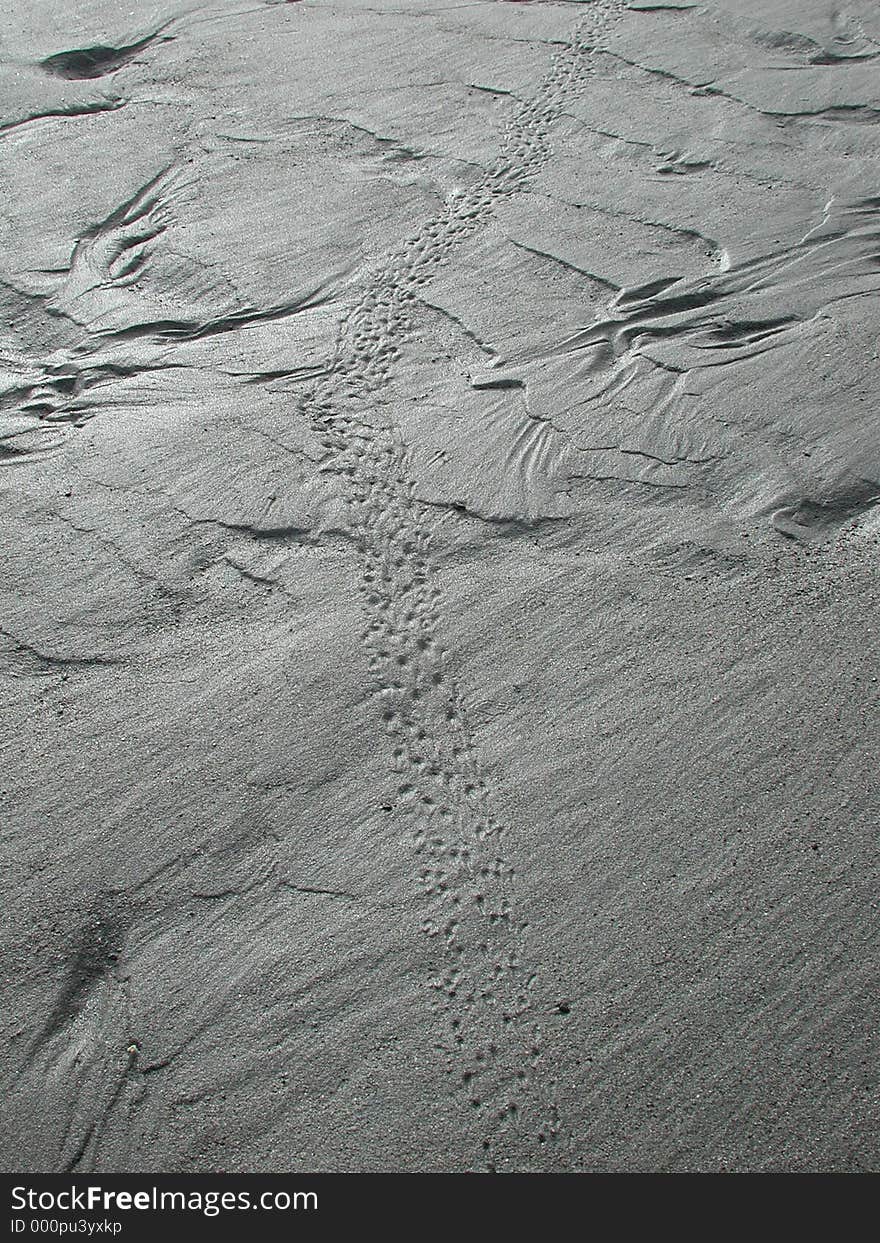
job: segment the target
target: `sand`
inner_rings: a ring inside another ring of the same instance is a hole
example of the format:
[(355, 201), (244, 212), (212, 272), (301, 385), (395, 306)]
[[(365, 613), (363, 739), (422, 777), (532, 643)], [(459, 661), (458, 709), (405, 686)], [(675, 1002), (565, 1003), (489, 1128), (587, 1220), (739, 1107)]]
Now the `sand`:
[(865, 1171), (878, 1169), (878, 562), (880, 558), (880, 15), (868, 0), (715, 0), (711, 3), (264, 2), (12, 4), (0, 16), (0, 671), (3, 686), (0, 1165), (11, 1171)]

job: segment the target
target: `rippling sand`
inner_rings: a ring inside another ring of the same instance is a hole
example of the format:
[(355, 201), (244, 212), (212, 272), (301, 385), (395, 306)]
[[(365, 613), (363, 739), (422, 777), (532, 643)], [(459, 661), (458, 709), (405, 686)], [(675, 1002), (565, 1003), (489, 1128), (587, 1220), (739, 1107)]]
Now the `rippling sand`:
[(532, 3), (117, 2), (11, 3), (0, 17), (0, 670), (2, 674), (2, 1167), (10, 1170), (861, 1171), (878, 1167), (877, 931), (878, 567), (880, 560), (880, 14), (868, 0)]

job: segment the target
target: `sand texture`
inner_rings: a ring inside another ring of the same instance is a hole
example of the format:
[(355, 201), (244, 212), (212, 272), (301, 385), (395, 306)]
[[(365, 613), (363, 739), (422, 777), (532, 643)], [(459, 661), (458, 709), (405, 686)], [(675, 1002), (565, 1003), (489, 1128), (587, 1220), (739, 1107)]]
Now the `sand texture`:
[(561, 3), (440, 0), (10, 1), (0, 15), (0, 658), (3, 749), (0, 759), (0, 1167), (28, 1171), (872, 1171), (878, 1160), (878, 571), (880, 563), (880, 9), (874, 0), (595, 0)]

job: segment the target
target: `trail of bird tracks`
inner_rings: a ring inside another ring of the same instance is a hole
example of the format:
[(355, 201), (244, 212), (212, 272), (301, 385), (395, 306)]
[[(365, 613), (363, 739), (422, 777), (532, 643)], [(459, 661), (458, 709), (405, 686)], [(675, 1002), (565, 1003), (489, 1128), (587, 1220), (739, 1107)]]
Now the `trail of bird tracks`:
[(406, 446), (394, 427), (374, 427), (366, 416), (372, 397), (383, 389), (407, 339), (416, 294), (462, 242), (488, 223), (499, 201), (522, 190), (551, 157), (551, 130), (572, 97), (585, 88), (595, 46), (624, 10), (619, 0), (596, 0), (578, 22), (568, 42), (555, 55), (537, 91), (506, 124), (495, 164), (477, 184), (455, 194), (382, 266), (342, 324), (330, 370), (304, 398), (304, 406), (344, 486), (358, 540), (361, 559), (360, 586), (364, 607), (363, 639), (391, 750), (400, 803), (411, 823), (424, 916), (422, 930), (437, 947), (433, 1005), (454, 1091), (479, 1115), (484, 1159), (489, 1168), (524, 1159), (554, 1168), (564, 1167), (565, 1135), (534, 1005), (536, 973), (529, 961), (529, 926), (511, 900), (517, 877), (505, 854), (506, 827), (494, 813), (491, 788), (483, 775), (454, 672), (454, 661), (442, 643), (442, 595), (431, 560), (431, 512), (415, 499)]

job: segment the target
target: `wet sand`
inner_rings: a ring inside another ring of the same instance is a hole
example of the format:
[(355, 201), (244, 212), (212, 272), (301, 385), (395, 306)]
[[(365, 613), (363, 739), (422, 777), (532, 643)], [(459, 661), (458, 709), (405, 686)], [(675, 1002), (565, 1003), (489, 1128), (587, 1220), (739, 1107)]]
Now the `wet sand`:
[(0, 1163), (11, 1171), (865, 1171), (878, 1169), (877, 859), (880, 233), (880, 21), (876, 5), (722, 0), (715, 3), (186, 3), (73, 0), (61, 10), (15, 1), (0, 21), (0, 672), (3, 684)]

